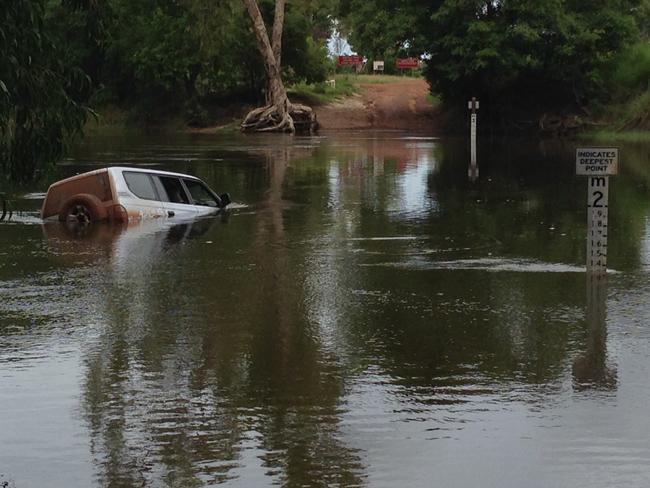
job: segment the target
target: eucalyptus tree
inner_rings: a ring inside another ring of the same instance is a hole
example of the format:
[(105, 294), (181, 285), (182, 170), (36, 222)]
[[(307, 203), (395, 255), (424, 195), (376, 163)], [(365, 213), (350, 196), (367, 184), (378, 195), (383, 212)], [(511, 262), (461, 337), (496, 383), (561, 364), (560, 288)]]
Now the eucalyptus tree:
[(241, 125), (244, 131), (273, 132), (295, 132), (297, 123), (300, 129), (313, 130), (316, 126), (316, 119), (311, 107), (299, 104), (292, 104), (289, 100), (282, 78), (281, 64), (282, 40), (285, 12), (285, 0), (275, 0), (274, 16), (271, 37), (269, 37), (267, 28), (256, 0), (243, 0), (252, 22), (252, 26), (263, 62), (267, 79), (266, 105), (252, 110), (245, 118)]

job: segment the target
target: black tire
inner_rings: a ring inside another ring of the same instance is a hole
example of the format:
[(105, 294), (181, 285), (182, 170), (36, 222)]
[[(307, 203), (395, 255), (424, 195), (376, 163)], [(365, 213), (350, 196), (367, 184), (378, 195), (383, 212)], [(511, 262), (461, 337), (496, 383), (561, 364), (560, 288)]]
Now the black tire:
[(63, 206), (59, 214), (59, 220), (65, 222), (80, 225), (86, 225), (103, 220), (107, 219), (107, 212), (101, 205), (99, 199), (90, 195), (79, 195), (68, 200)]
[(80, 224), (85, 225), (89, 224), (94, 221), (93, 217), (92, 212), (85, 204), (81, 203), (77, 203), (70, 208), (66, 213), (66, 221)]

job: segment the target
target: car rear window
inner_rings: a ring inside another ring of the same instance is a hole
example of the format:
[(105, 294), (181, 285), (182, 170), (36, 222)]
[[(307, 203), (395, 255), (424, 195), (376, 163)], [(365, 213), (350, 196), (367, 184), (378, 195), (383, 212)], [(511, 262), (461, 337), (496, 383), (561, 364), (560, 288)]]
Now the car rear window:
[(133, 194), (142, 199), (149, 200), (159, 200), (155, 190), (150, 176), (144, 173), (130, 172), (124, 172), (123, 175), (129, 189)]

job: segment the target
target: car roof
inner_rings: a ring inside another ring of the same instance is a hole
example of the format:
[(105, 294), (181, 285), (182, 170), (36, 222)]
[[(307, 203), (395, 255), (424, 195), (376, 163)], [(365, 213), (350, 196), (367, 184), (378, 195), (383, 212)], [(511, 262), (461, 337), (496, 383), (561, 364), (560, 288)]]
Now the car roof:
[(115, 166), (111, 167), (102, 168), (75, 175), (56, 182), (50, 185), (50, 189), (62, 185), (67, 184), (72, 181), (95, 174), (99, 174), (104, 172), (115, 173), (126, 171), (160, 175), (177, 177), (188, 178), (201, 181), (200, 179), (194, 176), (186, 174), (149, 169), (138, 167), (132, 167)]
[(134, 172), (138, 172), (152, 174), (156, 174), (168, 176), (182, 177), (184, 178), (199, 179), (196, 177), (191, 175), (179, 173), (151, 169), (139, 167), (130, 167), (117, 166), (113, 167), (109, 167), (106, 169), (110, 172), (121, 172), (125, 171)]

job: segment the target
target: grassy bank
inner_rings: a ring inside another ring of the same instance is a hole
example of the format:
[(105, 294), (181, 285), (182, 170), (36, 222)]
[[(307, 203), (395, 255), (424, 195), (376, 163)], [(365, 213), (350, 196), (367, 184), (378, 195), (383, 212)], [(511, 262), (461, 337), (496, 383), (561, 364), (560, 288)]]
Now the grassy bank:
[(627, 100), (609, 104), (599, 108), (596, 118), (596, 123), (604, 128), (584, 133), (585, 137), (606, 141), (643, 142), (650, 141), (650, 88), (642, 93), (632, 96)]
[(638, 131), (634, 130), (626, 131), (620, 131), (603, 129), (605, 130), (592, 131), (582, 134), (582, 138), (587, 139), (600, 141), (609, 143), (614, 142), (650, 142), (650, 131)]
[(302, 82), (289, 87), (288, 94), (291, 100), (303, 102), (309, 105), (323, 105), (351, 95), (358, 91), (357, 85), (348, 77), (332, 78), (333, 84), (331, 81), (312, 84)]
[(333, 102), (352, 95), (359, 92), (359, 85), (366, 84), (385, 84), (398, 82), (409, 78), (405, 77), (391, 75), (347, 74), (336, 74), (328, 82), (324, 82), (313, 84), (299, 83), (292, 86), (288, 89), (290, 98), (312, 105), (321, 105)]

